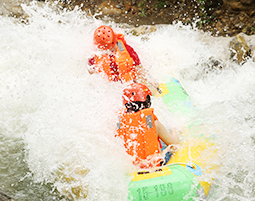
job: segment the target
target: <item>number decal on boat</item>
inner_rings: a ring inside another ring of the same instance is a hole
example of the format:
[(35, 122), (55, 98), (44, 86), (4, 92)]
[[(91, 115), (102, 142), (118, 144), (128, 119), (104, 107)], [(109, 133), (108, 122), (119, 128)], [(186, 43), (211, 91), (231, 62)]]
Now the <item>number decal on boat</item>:
[(164, 197), (167, 195), (166, 189), (164, 184), (160, 184), (159, 186), (160, 186), (161, 195)]
[(154, 189), (156, 193), (156, 196), (158, 199), (159, 195), (158, 190), (158, 186), (156, 185), (155, 184)]
[(146, 187), (138, 188), (137, 191), (139, 199), (139, 201), (147, 200), (151, 197), (150, 196), (154, 195), (157, 197), (155, 198), (163, 197), (167, 197), (169, 195), (173, 195), (174, 193), (173, 185), (170, 181), (169, 183), (163, 184), (154, 185), (153, 188)]
[(147, 189), (147, 187), (143, 187), (142, 189), (140, 188), (138, 188), (137, 193), (138, 191), (139, 199), (140, 201), (144, 200), (148, 200), (149, 199), (149, 195)]
[(144, 200), (148, 200), (149, 196), (149, 195), (147, 191), (147, 187), (143, 187), (142, 190), (143, 188), (143, 194)]
[(172, 195), (174, 193), (174, 189), (173, 188), (172, 183), (168, 182), (170, 183), (167, 183), (167, 190), (170, 195)]

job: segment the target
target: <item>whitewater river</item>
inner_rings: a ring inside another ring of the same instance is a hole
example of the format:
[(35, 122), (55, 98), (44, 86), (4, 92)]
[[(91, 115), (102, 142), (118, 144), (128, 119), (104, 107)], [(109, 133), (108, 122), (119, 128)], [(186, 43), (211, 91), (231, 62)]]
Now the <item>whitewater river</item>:
[[(116, 83), (108, 83), (98, 75), (90, 75), (87, 71), (87, 60), (94, 52), (92, 36), (95, 29), (104, 22), (88, 17), (79, 11), (65, 12), (56, 12), (48, 7), (43, 8), (33, 5), (22, 7), (29, 16), (28, 23), (20, 23), (13, 19), (0, 16), (0, 179), (0, 189), (23, 201), (37, 201), (66, 200), (65, 196), (72, 197), (73, 193), (80, 194), (80, 200), (97, 201), (115, 201), (126, 200), (128, 193), (127, 187), (129, 182), (127, 174), (134, 170), (129, 158), (114, 139), (114, 131), (117, 119), (116, 113), (122, 105), (121, 94), (124, 85)], [(212, 173), (214, 178), (214, 187), (207, 200), (246, 201), (255, 200), (255, 186), (254, 182), (255, 172), (255, 134), (255, 64), (251, 59), (241, 66), (229, 60), (228, 44), (231, 38), (214, 38), (193, 29), (176, 24), (158, 26), (156, 32), (145, 37), (126, 34), (126, 41), (133, 46), (139, 55), (142, 63), (150, 75), (160, 82), (168, 82), (170, 75), (179, 79), (200, 111), (195, 117), (177, 117), (169, 112), (161, 99), (153, 97), (152, 102), (157, 116), (168, 129), (173, 128), (181, 130), (194, 121), (202, 123), (208, 134), (214, 136), (220, 156), (213, 162), (220, 166), (219, 170)], [(108, 22), (107, 24), (122, 33), (129, 33), (133, 27)], [(209, 71), (211, 57), (224, 63), (224, 69)], [(248, 42), (255, 45), (254, 37), (245, 36)]]

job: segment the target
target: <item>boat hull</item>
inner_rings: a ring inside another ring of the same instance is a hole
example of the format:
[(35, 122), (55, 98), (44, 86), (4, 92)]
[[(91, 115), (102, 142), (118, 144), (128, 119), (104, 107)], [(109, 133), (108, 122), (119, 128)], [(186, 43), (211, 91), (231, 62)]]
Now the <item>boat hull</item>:
[(129, 200), (138, 201), (146, 200), (147, 201), (161, 201), (172, 200), (176, 201), (189, 200), (193, 200), (193, 198), (198, 196), (201, 191), (201, 187), (199, 183), (194, 181), (195, 177), (191, 172), (184, 167), (180, 165), (171, 165), (166, 166), (168, 173), (170, 170), (170, 174), (162, 176), (160, 175), (166, 173), (158, 171), (158, 176), (153, 178), (136, 181), (130, 183), (129, 188)]
[[(192, 200), (197, 197), (202, 198), (207, 196), (213, 179), (208, 176), (205, 182), (203, 175), (210, 174), (211, 170), (215, 170), (216, 166), (212, 165), (212, 160), (216, 154), (217, 151), (214, 147), (214, 143), (207, 139), (195, 138), (191, 138), (184, 141), (178, 150), (170, 159), (167, 165), (148, 170), (139, 170), (131, 175), (132, 180), (129, 185), (129, 200), (138, 201), (164, 201), (169, 200), (173, 201)], [(205, 151), (206, 158), (203, 157)]]

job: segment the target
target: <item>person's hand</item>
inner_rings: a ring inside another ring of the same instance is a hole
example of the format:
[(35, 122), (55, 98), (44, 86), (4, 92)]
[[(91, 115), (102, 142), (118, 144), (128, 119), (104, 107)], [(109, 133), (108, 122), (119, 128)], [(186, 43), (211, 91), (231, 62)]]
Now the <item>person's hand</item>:
[(158, 86), (159, 88), (159, 83), (148, 74), (141, 64), (136, 66), (135, 66), (137, 74), (136, 82), (139, 82), (146, 85), (147, 86), (154, 92), (154, 91), (158, 91), (159, 90)]

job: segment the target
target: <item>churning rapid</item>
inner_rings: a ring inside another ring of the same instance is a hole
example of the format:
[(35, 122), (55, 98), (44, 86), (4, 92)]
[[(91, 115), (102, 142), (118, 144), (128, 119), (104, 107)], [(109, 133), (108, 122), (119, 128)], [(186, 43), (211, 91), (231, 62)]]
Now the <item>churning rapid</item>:
[[(1, 119), (0, 128), (0, 178), (0, 188), (20, 200), (66, 200), (66, 197), (83, 200), (112, 201), (126, 200), (128, 193), (128, 173), (134, 171), (131, 160), (113, 137), (117, 120), (116, 113), (122, 106), (121, 93), (124, 85), (117, 83), (108, 83), (99, 75), (90, 75), (87, 70), (87, 60), (94, 53), (93, 40), (93, 32), (99, 25), (106, 24), (126, 35), (126, 41), (131, 44), (139, 55), (143, 65), (151, 76), (161, 83), (167, 82), (170, 76), (179, 79), (200, 111), (192, 120), (187, 117), (176, 117), (169, 112), (161, 99), (153, 97), (152, 104), (158, 117), (168, 129), (175, 128), (181, 131), (191, 122), (198, 122), (204, 125), (207, 133), (213, 136), (220, 155), (215, 162), (220, 167), (218, 171), (212, 173), (214, 178), (213, 191), (206, 200), (255, 200), (254, 182), (255, 170), (254, 156), (255, 148), (254, 138), (255, 128), (255, 64), (251, 59), (241, 66), (229, 60), (228, 44), (231, 38), (214, 38), (191, 27), (186, 27), (179, 24), (157, 26), (157, 31), (148, 35), (135, 36), (130, 34), (132, 27), (99, 20), (87, 16), (78, 9), (71, 11), (54, 10), (47, 6), (42, 8), (34, 4), (22, 7), (30, 17), (22, 23), (12, 18), (0, 17), (0, 115)], [(211, 57), (223, 62), (225, 66), (221, 69), (211, 68)], [(255, 44), (254, 37), (246, 36), (248, 40)], [(180, 138), (184, 137), (180, 131)]]

